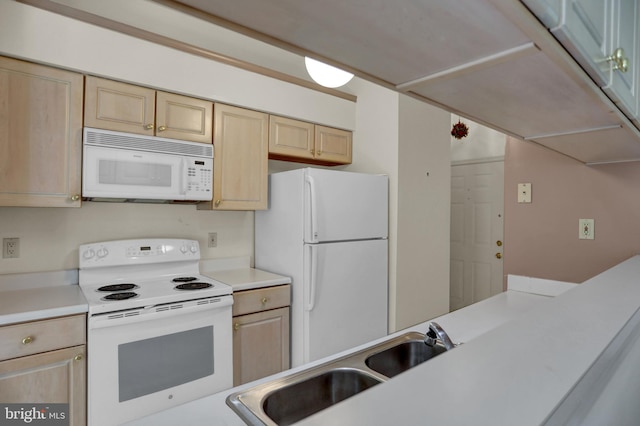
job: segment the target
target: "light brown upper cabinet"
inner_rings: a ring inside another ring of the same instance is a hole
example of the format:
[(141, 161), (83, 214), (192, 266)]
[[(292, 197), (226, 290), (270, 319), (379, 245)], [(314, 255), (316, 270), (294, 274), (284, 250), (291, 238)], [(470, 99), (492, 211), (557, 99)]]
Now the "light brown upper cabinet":
[(82, 122), (83, 75), (0, 56), (0, 206), (52, 207), (80, 207), (81, 179)]
[(227, 105), (216, 103), (214, 107), (214, 166), (213, 201), (199, 204), (198, 209), (233, 210), (261, 210), (267, 208), (268, 186), (268, 114)]
[(213, 102), (175, 94), (110, 80), (89, 76), (86, 79), (85, 116), (85, 126), (104, 129), (140, 134), (153, 135), (167, 138), (206, 143), (212, 143)]
[(302, 121), (271, 115), (269, 126), (269, 158), (279, 160), (297, 161), (301, 162), (324, 165), (350, 164), (352, 160), (352, 136), (351, 132), (318, 125)]

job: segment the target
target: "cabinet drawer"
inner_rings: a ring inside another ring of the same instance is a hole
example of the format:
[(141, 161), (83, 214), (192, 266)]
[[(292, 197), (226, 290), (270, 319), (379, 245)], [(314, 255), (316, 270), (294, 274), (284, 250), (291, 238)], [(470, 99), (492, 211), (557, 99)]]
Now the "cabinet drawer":
[(246, 314), (266, 310), (273, 309), (290, 305), (290, 284), (278, 286), (261, 288), (237, 292), (233, 294), (234, 299), (233, 312), (233, 316)]
[(24, 323), (0, 327), (0, 360), (4, 360), (63, 348), (85, 344), (86, 340), (86, 320), (84, 315), (71, 316)]

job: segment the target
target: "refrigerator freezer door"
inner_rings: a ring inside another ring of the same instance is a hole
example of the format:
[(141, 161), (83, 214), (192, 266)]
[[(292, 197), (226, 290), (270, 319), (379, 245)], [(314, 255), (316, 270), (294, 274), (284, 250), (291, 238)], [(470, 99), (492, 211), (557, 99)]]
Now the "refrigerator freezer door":
[(321, 242), (384, 238), (388, 237), (388, 177), (383, 175), (375, 175), (308, 168), (305, 174), (305, 242), (312, 243)]
[(388, 330), (388, 305), (387, 240), (371, 240), (309, 245), (305, 245), (304, 328), (304, 362), (309, 362), (370, 341), (385, 336)]

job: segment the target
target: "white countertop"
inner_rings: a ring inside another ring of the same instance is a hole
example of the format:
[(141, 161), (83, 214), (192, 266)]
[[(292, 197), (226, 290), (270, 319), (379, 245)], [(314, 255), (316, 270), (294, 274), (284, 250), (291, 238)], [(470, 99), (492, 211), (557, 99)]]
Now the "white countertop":
[[(455, 342), (466, 342), (460, 348), (466, 346), (470, 341), (492, 329), (510, 321), (549, 301), (552, 297), (518, 291), (510, 290), (470, 306), (435, 319), (449, 334)], [(234, 425), (241, 426), (245, 423), (226, 405), (226, 397), (231, 393), (310, 367), (381, 342), (409, 331), (418, 331), (423, 333), (427, 330), (428, 321), (369, 343), (315, 362), (244, 385), (225, 391), (128, 423), (132, 426), (166, 426), (178, 424), (185, 425)], [(368, 417), (368, 422), (360, 422), (353, 419), (354, 412), (350, 412), (348, 421), (337, 416), (317, 423), (325, 425), (352, 424), (384, 425), (391, 424), (421, 424), (414, 422), (377, 422)], [(396, 396), (392, 393), (383, 396), (383, 401), (394, 401)], [(376, 405), (380, 399), (366, 399), (365, 404)], [(415, 386), (411, 389), (405, 389), (402, 391), (418, 393)], [(383, 404), (380, 408), (385, 411), (390, 409)], [(424, 400), (418, 405), (424, 410)], [(376, 387), (389, 387), (386, 383)], [(394, 377), (389, 383), (398, 380)]]
[(83, 313), (87, 313), (88, 305), (77, 282), (77, 271), (54, 271), (47, 272), (0, 275), (0, 326), (15, 323)]
[(203, 274), (218, 281), (231, 286), (234, 292), (244, 290), (287, 284), (291, 283), (291, 278), (252, 268), (242, 268), (240, 269), (235, 269), (216, 271), (204, 271)]
[(208, 259), (201, 260), (200, 265), (200, 270), (202, 274), (232, 287), (234, 292), (239, 291), (286, 284), (290, 284), (293, 281), (288, 277), (257, 269), (250, 267), (249, 257), (238, 257), (234, 258)]
[[(0, 275), (0, 326), (17, 323), (88, 312), (88, 304), (78, 284), (78, 270), (73, 270)], [(201, 260), (201, 268), (203, 274), (229, 285), (236, 291), (291, 283), (291, 278), (256, 269), (249, 267), (249, 257), (235, 257), (237, 258), (209, 259)]]

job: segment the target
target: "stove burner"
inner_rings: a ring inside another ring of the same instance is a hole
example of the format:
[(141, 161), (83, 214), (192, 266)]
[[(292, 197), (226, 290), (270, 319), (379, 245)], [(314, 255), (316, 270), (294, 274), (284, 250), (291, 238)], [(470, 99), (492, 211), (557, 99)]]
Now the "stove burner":
[(198, 279), (195, 277), (185, 276), (187, 277), (177, 277), (172, 280), (173, 282), (180, 283), (186, 283), (190, 282), (195, 281)]
[(180, 284), (175, 287), (175, 289), (180, 290), (197, 290), (212, 287), (212, 284), (208, 283), (200, 282), (188, 282), (190, 283)]
[(114, 293), (106, 295), (103, 299), (104, 300), (109, 300), (113, 301), (130, 299), (138, 296), (138, 294), (134, 292), (117, 292), (119, 293)]
[(97, 289), (97, 291), (106, 292), (110, 292), (121, 291), (130, 290), (138, 287), (137, 285), (130, 283), (123, 283), (119, 284), (115, 284), (103, 286)]

